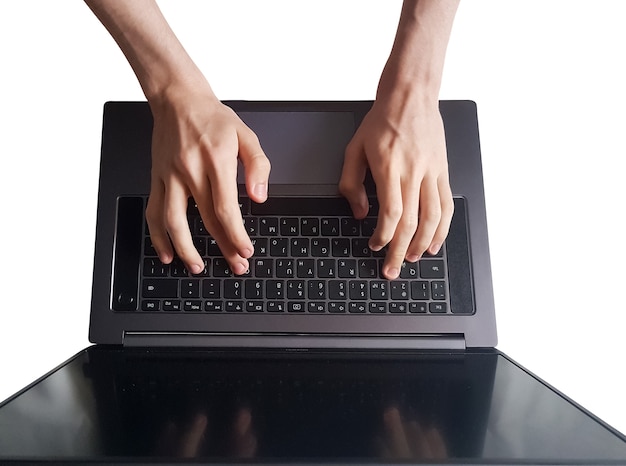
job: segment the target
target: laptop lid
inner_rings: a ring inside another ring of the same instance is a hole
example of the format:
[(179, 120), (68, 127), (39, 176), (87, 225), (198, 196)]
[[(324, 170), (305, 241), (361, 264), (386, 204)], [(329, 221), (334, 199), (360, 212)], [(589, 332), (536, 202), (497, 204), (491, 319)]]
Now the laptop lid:
[[(370, 315), (330, 315), (250, 313), (196, 313), (140, 312), (139, 270), (144, 246), (144, 222), (142, 218), (149, 189), (150, 153), (152, 121), (147, 103), (110, 102), (105, 105), (103, 129), (94, 275), (89, 340), (96, 343), (148, 346), (196, 346), (326, 348), (442, 348), (491, 347), (496, 345), (496, 333), (476, 108), (472, 101), (443, 101), (440, 106), (446, 131), (451, 184), (455, 200), (455, 213), (446, 247), (451, 312), (444, 315)], [(262, 212), (275, 206), (274, 199), (298, 197), (302, 209), (319, 209), (319, 197), (329, 198), (327, 206), (348, 205), (336, 192), (345, 148), (372, 102), (227, 102), (256, 133), (273, 166), (270, 182), (270, 198), (266, 204), (249, 206)], [(369, 190), (374, 195), (374, 186), (370, 181)]]

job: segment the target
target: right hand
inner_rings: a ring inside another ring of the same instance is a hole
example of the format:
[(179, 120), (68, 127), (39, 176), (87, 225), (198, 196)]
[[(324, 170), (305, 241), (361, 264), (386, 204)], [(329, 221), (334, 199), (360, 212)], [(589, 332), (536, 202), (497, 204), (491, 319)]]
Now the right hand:
[(191, 273), (198, 274), (204, 269), (204, 262), (194, 245), (186, 214), (189, 196), (194, 198), (206, 228), (215, 240), (233, 272), (238, 275), (246, 273), (249, 267), (248, 259), (253, 255), (253, 245), (244, 227), (238, 200), (237, 179), (238, 157), (244, 166), (246, 189), (249, 197), (256, 202), (266, 201), (270, 164), (254, 132), (244, 124), (234, 111), (220, 102), (210, 90), (170, 89), (166, 98), (150, 101), (153, 118), (151, 190), (146, 212), (146, 217), (153, 245), (161, 261), (167, 265), (173, 260), (175, 251)]

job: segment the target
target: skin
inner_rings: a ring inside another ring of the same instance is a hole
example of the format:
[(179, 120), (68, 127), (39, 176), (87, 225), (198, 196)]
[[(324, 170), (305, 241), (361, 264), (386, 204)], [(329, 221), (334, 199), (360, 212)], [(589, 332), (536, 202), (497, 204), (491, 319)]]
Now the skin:
[[(152, 241), (161, 261), (169, 264), (176, 253), (192, 273), (200, 273), (205, 266), (194, 246), (186, 217), (187, 199), (193, 195), (204, 222), (235, 274), (245, 274), (254, 251), (244, 227), (238, 206), (236, 176), (238, 158), (244, 164), (247, 193), (254, 202), (264, 202), (267, 197), (270, 163), (254, 133), (216, 97), (206, 79), (186, 52), (165, 20), (154, 0), (134, 0), (130, 3), (111, 0), (85, 0), (88, 5), (115, 39), (131, 65), (149, 102), (154, 118), (151, 190), (146, 215)], [(403, 261), (417, 261), (425, 252), (436, 253), (447, 236), (453, 211), (443, 125), (438, 108), (438, 97), (446, 48), (459, 0), (405, 0), (393, 48), (380, 79), (375, 103), (347, 148), (339, 188), (350, 203), (356, 219), (366, 217), (368, 205), (363, 184), (367, 168), (372, 171), (380, 206), (377, 226), (370, 240), (371, 250), (388, 247), (382, 273), (389, 279), (397, 278)]]

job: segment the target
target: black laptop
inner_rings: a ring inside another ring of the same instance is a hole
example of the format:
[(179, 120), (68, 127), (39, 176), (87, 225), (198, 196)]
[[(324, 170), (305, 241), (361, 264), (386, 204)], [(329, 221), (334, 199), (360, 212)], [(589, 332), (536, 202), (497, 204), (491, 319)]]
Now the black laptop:
[(374, 184), (369, 179), (370, 215), (358, 222), (336, 190), (345, 148), (372, 102), (226, 102), (258, 136), (272, 163), (269, 200), (261, 205), (240, 196), (241, 216), (256, 249), (247, 275), (233, 276), (190, 199), (188, 217), (195, 244), (207, 264), (203, 273), (191, 276), (179, 260), (167, 265), (159, 263), (149, 237), (144, 216), (149, 186), (152, 119), (147, 103), (112, 102), (105, 104), (91, 316), (89, 335), (94, 344), (0, 405), (0, 460), (109, 463), (150, 463), (184, 461), (207, 463), (358, 464), (424, 463), (485, 464), (626, 464), (626, 438), (495, 349), (496, 331), (476, 108), (472, 101), (442, 101), (440, 107), (444, 121), (455, 210), (449, 236), (440, 253), (403, 266), (399, 279), (388, 281), (380, 273), (384, 253), (371, 252), (366, 244), (376, 222), (377, 203)]

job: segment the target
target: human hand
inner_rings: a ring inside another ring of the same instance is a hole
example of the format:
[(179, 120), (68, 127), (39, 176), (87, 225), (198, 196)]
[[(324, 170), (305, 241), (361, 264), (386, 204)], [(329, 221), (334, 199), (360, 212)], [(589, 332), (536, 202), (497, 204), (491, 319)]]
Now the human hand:
[(368, 166), (376, 184), (379, 209), (377, 225), (369, 243), (370, 249), (377, 251), (389, 244), (383, 268), (383, 274), (390, 279), (397, 279), (403, 261), (415, 262), (427, 251), (431, 254), (437, 254), (447, 236), (454, 208), (448, 174), (447, 156), (443, 123), (436, 100), (431, 104), (410, 105), (404, 102), (377, 100), (366, 116), (346, 149), (339, 189), (349, 202), (356, 218), (364, 218), (368, 212), (367, 195), (363, 184)]
[(416, 419), (404, 419), (396, 406), (385, 409), (383, 416), (383, 426), (384, 430), (381, 436), (375, 439), (381, 457), (395, 459), (442, 460), (448, 457), (446, 445), (440, 431), (434, 427), (424, 428)]
[(227, 426), (228, 432), (225, 445), (216, 445), (211, 437), (217, 433), (218, 438), (221, 434), (217, 432), (226, 426), (210, 426), (209, 418), (202, 412), (197, 412), (189, 422), (185, 423), (170, 421), (166, 422), (157, 440), (155, 447), (155, 453), (164, 456), (172, 456), (180, 458), (196, 458), (203, 455), (216, 456), (222, 453), (231, 458), (254, 458), (257, 451), (257, 438), (253, 427), (251, 409), (244, 407), (239, 407), (235, 413), (231, 424)]
[(253, 255), (253, 245), (244, 227), (238, 200), (237, 181), (238, 157), (244, 166), (247, 195), (256, 202), (266, 201), (270, 164), (263, 151), (256, 135), (239, 118), (234, 111), (217, 100), (210, 90), (177, 89), (169, 92), (168, 97), (150, 102), (154, 120), (152, 147), (151, 191), (146, 211), (146, 217), (153, 245), (162, 263), (170, 263), (174, 257), (173, 248), (191, 273), (197, 274), (203, 271), (204, 263), (193, 243), (186, 215), (189, 196), (193, 196), (207, 231), (213, 236), (234, 274), (244, 274), (249, 268), (248, 259)]

